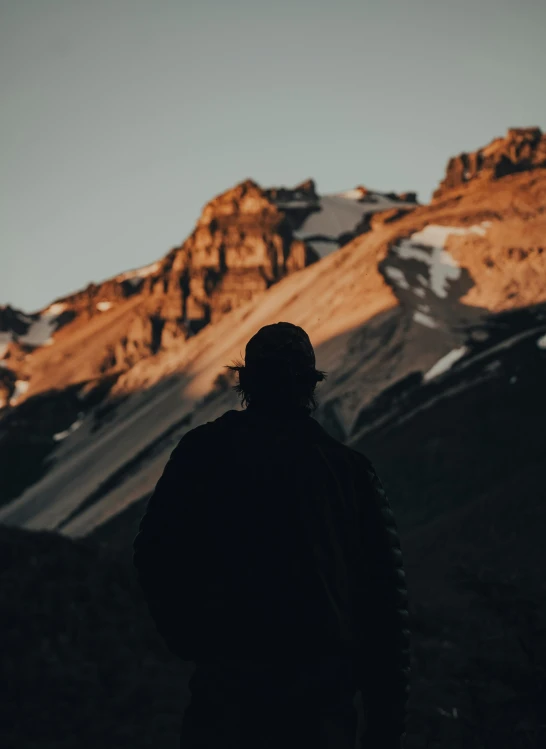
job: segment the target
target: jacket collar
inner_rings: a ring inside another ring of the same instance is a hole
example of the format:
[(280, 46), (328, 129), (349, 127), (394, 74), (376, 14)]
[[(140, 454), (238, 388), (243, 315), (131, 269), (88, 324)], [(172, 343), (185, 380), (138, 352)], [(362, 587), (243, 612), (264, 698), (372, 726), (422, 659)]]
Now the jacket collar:
[(274, 427), (284, 427), (290, 430), (303, 430), (322, 440), (330, 442), (335, 441), (315, 418), (305, 409), (273, 411), (248, 406), (245, 410), (231, 410), (226, 412), (221, 418), (241, 424), (268, 424)]
[(280, 421), (307, 421), (311, 419), (310, 413), (304, 407), (282, 407), (262, 405), (249, 404), (244, 412), (252, 419)]

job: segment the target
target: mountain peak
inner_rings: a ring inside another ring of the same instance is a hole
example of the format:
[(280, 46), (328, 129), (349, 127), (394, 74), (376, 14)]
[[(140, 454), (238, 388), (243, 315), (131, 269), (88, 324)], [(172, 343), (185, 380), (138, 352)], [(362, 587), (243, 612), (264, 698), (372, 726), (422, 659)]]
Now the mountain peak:
[(546, 168), (546, 136), (539, 127), (514, 127), (508, 129), (506, 136), (494, 139), (490, 144), (473, 152), (460, 154), (450, 159), (448, 163), (445, 177), (434, 194), (435, 199), (442, 197), (449, 191), (462, 186), (470, 182), (499, 179), (510, 174), (541, 168)]
[(279, 213), (259, 184), (251, 179), (246, 179), (216, 196), (206, 204), (197, 223), (198, 227), (209, 227), (212, 221), (216, 221), (220, 225), (247, 220), (254, 220), (254, 217), (261, 215), (265, 223), (274, 224), (280, 221)]

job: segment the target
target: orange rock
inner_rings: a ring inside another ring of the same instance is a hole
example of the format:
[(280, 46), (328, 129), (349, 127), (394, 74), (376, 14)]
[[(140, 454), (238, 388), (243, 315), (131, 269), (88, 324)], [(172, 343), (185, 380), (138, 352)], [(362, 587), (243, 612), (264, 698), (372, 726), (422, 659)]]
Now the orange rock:
[(451, 158), (448, 164), (445, 177), (434, 194), (434, 199), (443, 198), (450, 191), (472, 182), (486, 180), (495, 180), (514, 173), (546, 167), (546, 136), (537, 126), (527, 128), (512, 128), (507, 131), (507, 135), (503, 138), (496, 138), (487, 146), (471, 153), (463, 153), (458, 156)]

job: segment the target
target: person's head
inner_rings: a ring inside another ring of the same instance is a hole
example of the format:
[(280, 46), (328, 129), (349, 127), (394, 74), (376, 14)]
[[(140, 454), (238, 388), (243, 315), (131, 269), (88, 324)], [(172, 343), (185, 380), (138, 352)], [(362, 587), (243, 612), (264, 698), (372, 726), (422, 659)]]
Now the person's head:
[(317, 406), (315, 398), (315, 390), (317, 383), (325, 379), (327, 374), (315, 368), (315, 354), (307, 333), (300, 327), (287, 322), (279, 322), (262, 328), (247, 342), (244, 363), (237, 363), (227, 368), (238, 373), (239, 383), (233, 388), (241, 397), (242, 405), (264, 406), (283, 409), (302, 407), (308, 411), (314, 410)]

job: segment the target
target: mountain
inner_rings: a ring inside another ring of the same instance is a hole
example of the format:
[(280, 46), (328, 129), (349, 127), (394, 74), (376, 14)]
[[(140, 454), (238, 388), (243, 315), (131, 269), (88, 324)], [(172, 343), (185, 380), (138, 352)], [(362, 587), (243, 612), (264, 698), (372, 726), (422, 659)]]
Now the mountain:
[(309, 180), (293, 189), (279, 188), (263, 189), (250, 179), (214, 198), (206, 205), (193, 232), (183, 244), (148, 266), (127, 272), (56, 301), (45, 309), (31, 315), (6, 307), (0, 309), (0, 364), (3, 370), (0, 380), (0, 406), (13, 405), (34, 394), (120, 374), (138, 362), (172, 346), (177, 346), (211, 322), (215, 322), (228, 312), (262, 294), (281, 279), (313, 263), (370, 229), (375, 214), (404, 213), (417, 205), (415, 194), (381, 194), (360, 188), (338, 195), (319, 196), (313, 181)]
[(435, 199), (441, 198), (445, 193), (453, 189), (471, 183), (473, 187), (483, 188), (484, 184), (508, 175), (546, 167), (546, 139), (539, 127), (529, 128), (510, 128), (505, 137), (496, 138), (487, 146), (471, 153), (463, 153), (449, 160), (445, 178), (433, 195)]
[[(70, 308), (79, 318), (60, 328), (54, 345), (34, 351), (29, 393), (3, 419), (6, 469), (0, 472), (4, 498), (14, 500), (0, 511), (0, 521), (83, 535), (151, 490), (173, 445), (184, 431), (238, 405), (223, 367), (242, 354), (246, 342), (260, 326), (285, 318), (307, 329), (316, 348), (319, 366), (330, 374), (320, 389), (319, 419), (336, 437), (353, 443), (381, 422), (398, 419), (407, 404), (436, 398), (447, 373), (466, 370), (495, 350), (509, 348), (522, 338), (543, 341), (546, 261), (541, 242), (545, 234), (546, 170), (533, 165), (498, 178), (488, 170), (483, 178), (447, 189), (428, 206), (415, 205), (405, 196), (382, 196), (357, 189), (348, 195), (318, 198), (312, 181), (292, 190), (262, 190), (249, 181), (209, 203), (190, 238), (151, 270), (138, 274), (138, 292), (126, 298), (121, 293), (128, 278), (107, 282), (113, 309), (90, 313), (90, 290), (71, 297)], [(145, 357), (138, 348), (125, 367), (98, 367), (99, 355), (124, 328), (143, 326), (143, 307), (160, 309), (164, 319), (185, 309), (188, 321), (195, 321), (197, 299), (203, 299), (205, 259), (218, 263), (222, 253), (227, 269), (222, 283), (210, 288), (208, 313), (212, 321), (192, 336), (184, 333), (149, 349)], [(257, 265), (283, 236), (286, 263), (299, 257), (299, 271), (282, 269), (282, 277), (256, 292)], [(333, 238), (333, 206), (344, 205), (344, 231), (357, 235), (339, 249), (317, 258), (327, 228)], [(253, 287), (245, 304), (232, 301), (230, 311), (222, 306), (237, 280)], [(187, 257), (196, 276), (183, 286)], [(499, 151), (511, 151), (512, 129), (499, 147)], [(32, 471), (16, 467), (31, 456)], [(243, 271), (238, 263), (244, 255), (249, 260)], [(186, 286), (193, 296), (180, 292)]]
[[(246, 342), (262, 325), (286, 319), (306, 328), (328, 379), (319, 386), (316, 418), (335, 436), (369, 455), (383, 479), (400, 527), (408, 577), (414, 649), (413, 688), (407, 747), (493, 746), (503, 749), (545, 745), (543, 706), (546, 640), (543, 474), (546, 353), (546, 192), (545, 135), (536, 128), (514, 128), (487, 146), (449, 161), (445, 177), (429, 205), (417, 205), (414, 195), (383, 195), (361, 188), (321, 198), (311, 180), (293, 189), (263, 189), (248, 181), (210, 202), (189, 239), (152, 267), (106, 282), (60, 301), (35, 316), (4, 310), (0, 325), (10, 336), (1, 373), (29, 386), (0, 417), (0, 527), (9, 594), (1, 602), (9, 628), (10, 679), (15, 695), (24, 689), (37, 714), (44, 690), (28, 690), (36, 674), (55, 673), (55, 689), (36, 723), (52, 737), (61, 725), (64, 688), (85, 684), (86, 701), (74, 699), (74, 732), (82, 736), (91, 716), (97, 744), (118, 731), (146, 745), (150, 714), (135, 707), (153, 683), (165, 706), (160, 733), (167, 743), (177, 730), (180, 675), (153, 639), (129, 571), (131, 541), (149, 495), (172, 449), (185, 431), (239, 406), (225, 365), (242, 356)], [(31, 346), (27, 334), (46, 314), (66, 316), (40, 339), (54, 344)], [(119, 680), (104, 706), (87, 713), (87, 705), (97, 700), (103, 675)], [(89, 611), (98, 616), (106, 662), (90, 645)], [(151, 333), (152, 318), (164, 321), (156, 338)], [(130, 639), (119, 638), (126, 622), (132, 622)], [(63, 641), (54, 633), (84, 631)], [(141, 660), (147, 664), (142, 674), (133, 668)]]

